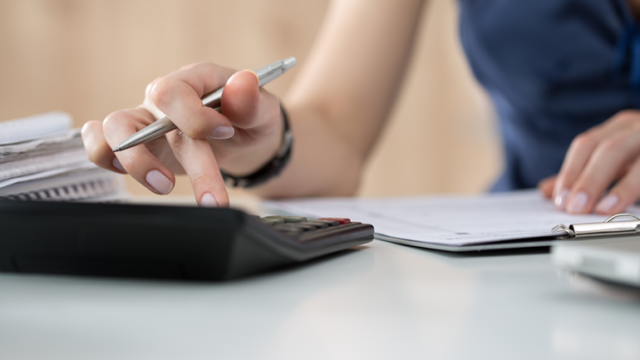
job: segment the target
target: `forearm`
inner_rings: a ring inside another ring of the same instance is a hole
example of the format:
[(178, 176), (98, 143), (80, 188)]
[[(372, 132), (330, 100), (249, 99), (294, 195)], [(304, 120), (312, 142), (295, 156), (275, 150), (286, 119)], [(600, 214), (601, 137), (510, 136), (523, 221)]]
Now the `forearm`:
[(362, 169), (369, 153), (381, 131), (394, 103), (408, 63), (422, 12), (423, 0), (402, 1), (336, 0), (330, 7), (323, 27), (310, 54), (285, 99), (291, 117), (295, 143), (291, 164), (282, 176), (256, 191), (261, 195), (271, 197), (293, 196), (352, 195), (357, 189)]
[(312, 110), (320, 114), (326, 125), (340, 134), (361, 156), (366, 158), (385, 124), (394, 104), (410, 59), (422, 11), (423, 0), (386, 1), (378, 0), (335, 0), (329, 8), (324, 25), (307, 59), (301, 63), (301, 69), (285, 98), (288, 105)]
[[(352, 195), (356, 191), (363, 165), (393, 106), (408, 63), (423, 4), (422, 0), (408, 0), (400, 3), (390, 0), (383, 1), (355, 0), (337, 0), (332, 3), (326, 17), (324, 25), (309, 56), (304, 62), (298, 75), (284, 100), (285, 106), (289, 112), (295, 142), (290, 163), (282, 174), (254, 191), (264, 197)], [(258, 168), (246, 164), (263, 161), (277, 152), (277, 143), (263, 144), (259, 151), (252, 151), (253, 157), (231, 162), (237, 168)]]
[(335, 131), (328, 127), (326, 121), (321, 114), (311, 111), (307, 108), (294, 106), (288, 109), (294, 141), (292, 153), (289, 163), (280, 175), (267, 183), (252, 190), (256, 194), (269, 198), (320, 196), (348, 196), (353, 195), (357, 188), (364, 159)]

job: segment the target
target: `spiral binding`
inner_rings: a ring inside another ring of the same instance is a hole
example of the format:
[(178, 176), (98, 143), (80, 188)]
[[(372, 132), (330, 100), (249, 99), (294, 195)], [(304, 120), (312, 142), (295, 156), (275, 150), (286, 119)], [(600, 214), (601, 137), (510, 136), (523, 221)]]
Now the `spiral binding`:
[(19, 201), (33, 200), (46, 201), (72, 201), (99, 197), (109, 195), (117, 192), (118, 188), (116, 183), (110, 179), (97, 179), (76, 183), (40, 190), (2, 196), (0, 196), (0, 199), (14, 200)]

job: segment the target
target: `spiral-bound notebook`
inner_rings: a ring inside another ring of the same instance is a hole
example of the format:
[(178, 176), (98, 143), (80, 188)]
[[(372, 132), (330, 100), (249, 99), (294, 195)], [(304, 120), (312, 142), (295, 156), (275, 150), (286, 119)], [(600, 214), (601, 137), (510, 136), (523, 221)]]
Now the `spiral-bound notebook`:
[(0, 189), (0, 199), (15, 200), (65, 201), (77, 201), (108, 202), (121, 201), (128, 199), (129, 195), (124, 190), (124, 185), (122, 176), (97, 168), (84, 171), (67, 173), (30, 182), (20, 183)]
[(83, 146), (79, 129), (71, 129), (71, 116), (62, 112), (53, 112), (26, 118), (0, 122), (0, 198), (12, 200), (89, 201), (116, 201), (128, 198), (121, 176), (106, 170), (99, 168), (89, 161)]

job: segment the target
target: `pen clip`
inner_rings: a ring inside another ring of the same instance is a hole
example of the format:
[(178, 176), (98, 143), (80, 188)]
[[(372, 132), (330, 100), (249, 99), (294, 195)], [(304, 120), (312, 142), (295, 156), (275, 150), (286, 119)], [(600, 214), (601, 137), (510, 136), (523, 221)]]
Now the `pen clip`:
[[(620, 213), (612, 216), (600, 223), (594, 223), (572, 224), (568, 226), (561, 224), (554, 227), (551, 231), (558, 232), (565, 232), (568, 239), (575, 239), (597, 237), (617, 236), (628, 235), (633, 235), (637, 234), (640, 226), (640, 218), (632, 214), (626, 213)], [(630, 217), (634, 219), (629, 221), (612, 221), (615, 219), (621, 217)]]

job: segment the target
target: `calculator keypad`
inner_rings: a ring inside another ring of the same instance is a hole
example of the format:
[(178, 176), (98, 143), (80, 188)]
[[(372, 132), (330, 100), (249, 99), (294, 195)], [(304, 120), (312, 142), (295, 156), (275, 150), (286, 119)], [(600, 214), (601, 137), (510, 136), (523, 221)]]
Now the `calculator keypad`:
[(260, 219), (264, 224), (272, 226), (276, 230), (288, 236), (296, 238), (299, 242), (307, 242), (324, 239), (333, 238), (346, 237), (362, 232), (373, 232), (373, 227), (367, 224), (363, 224), (359, 222), (353, 222), (349, 219), (345, 218), (320, 218), (316, 220), (309, 220), (305, 217), (295, 216), (268, 216)]
[(267, 216), (262, 219), (274, 219), (281, 220), (285, 223), (296, 223), (308, 221), (306, 217), (296, 216)]

